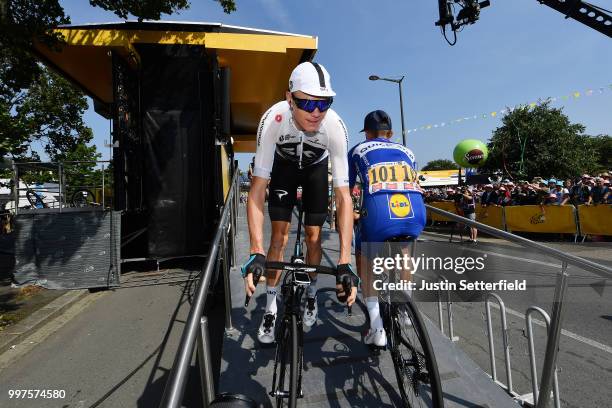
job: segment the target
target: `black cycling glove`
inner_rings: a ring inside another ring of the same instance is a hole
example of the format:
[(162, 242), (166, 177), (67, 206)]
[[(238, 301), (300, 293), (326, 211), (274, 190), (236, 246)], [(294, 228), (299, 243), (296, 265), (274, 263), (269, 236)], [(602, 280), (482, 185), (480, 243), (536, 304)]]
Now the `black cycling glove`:
[[(336, 292), (337, 298), (341, 303), (345, 303), (350, 295), (352, 287), (357, 287), (360, 283), (360, 279), (356, 273), (353, 269), (350, 263), (340, 264), (337, 266), (336, 285), (342, 285), (342, 289), (336, 288)], [(344, 293), (344, 295), (339, 295), (340, 291)]]
[(265, 270), (266, 257), (262, 254), (255, 253), (257, 254), (251, 254), (248, 260), (242, 265), (241, 270), (241, 274), (243, 278), (247, 276), (250, 272), (254, 274), (254, 279), (262, 275)]

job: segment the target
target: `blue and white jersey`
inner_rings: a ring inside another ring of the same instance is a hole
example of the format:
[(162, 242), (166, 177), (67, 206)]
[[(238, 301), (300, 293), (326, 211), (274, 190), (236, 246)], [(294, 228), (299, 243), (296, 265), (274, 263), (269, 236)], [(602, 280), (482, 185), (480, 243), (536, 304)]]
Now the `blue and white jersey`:
[(349, 166), (349, 185), (351, 189), (355, 185), (357, 177), (361, 180), (364, 198), (369, 195), (385, 192), (423, 192), (418, 183), (415, 167), (415, 156), (410, 149), (398, 143), (393, 142), (385, 138), (375, 138), (358, 144), (349, 150), (348, 156)]
[(361, 242), (382, 242), (390, 238), (405, 236), (418, 237), (424, 227), (426, 220), (426, 211), (423, 201), (421, 188), (418, 183), (415, 167), (415, 157), (411, 150), (400, 144), (392, 142), (385, 138), (377, 138), (365, 141), (353, 147), (349, 152), (349, 184), (352, 189), (358, 176), (362, 184), (362, 200), (361, 215), (356, 233), (356, 248), (361, 248)]

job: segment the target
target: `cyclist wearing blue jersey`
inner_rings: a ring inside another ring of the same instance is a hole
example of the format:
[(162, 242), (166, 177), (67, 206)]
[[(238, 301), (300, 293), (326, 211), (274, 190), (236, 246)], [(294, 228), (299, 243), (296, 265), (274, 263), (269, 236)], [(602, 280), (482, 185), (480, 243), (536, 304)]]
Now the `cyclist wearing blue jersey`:
[[(390, 117), (381, 109), (369, 113), (365, 118), (363, 131), (366, 135), (366, 140), (353, 147), (348, 153), (349, 167), (349, 186), (352, 190), (358, 176), (361, 181), (363, 199), (359, 224), (355, 237), (355, 248), (358, 273), (362, 280), (362, 289), (370, 319), (370, 329), (364, 339), (365, 343), (381, 347), (386, 345), (386, 335), (379, 309), (378, 297), (368, 274), (368, 261), (361, 249), (361, 243), (382, 242), (391, 238), (404, 236), (416, 239), (424, 228), (426, 220), (426, 212), (422, 196), (422, 190), (418, 184), (414, 161), (414, 155), (410, 149), (389, 139), (393, 136)], [(402, 279), (409, 280), (411, 275), (407, 273)]]

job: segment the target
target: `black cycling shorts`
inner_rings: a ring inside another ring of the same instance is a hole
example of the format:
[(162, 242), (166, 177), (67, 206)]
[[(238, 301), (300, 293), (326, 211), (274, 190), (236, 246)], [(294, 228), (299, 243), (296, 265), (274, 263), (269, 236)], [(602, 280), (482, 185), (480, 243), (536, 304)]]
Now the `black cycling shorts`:
[(269, 213), (272, 221), (281, 221), (290, 222), (293, 208), (297, 200), (297, 192), (298, 186), (302, 186), (302, 203), (304, 214), (304, 225), (313, 226), (322, 226), (327, 218), (328, 204), (328, 162), (327, 158), (318, 163), (299, 169), (296, 163), (275, 155), (269, 186)]

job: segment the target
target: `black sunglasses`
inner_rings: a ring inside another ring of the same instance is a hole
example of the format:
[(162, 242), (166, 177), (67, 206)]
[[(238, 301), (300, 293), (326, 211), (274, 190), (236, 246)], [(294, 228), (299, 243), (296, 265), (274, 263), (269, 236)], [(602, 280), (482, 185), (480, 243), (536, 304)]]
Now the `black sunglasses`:
[(330, 108), (333, 102), (333, 98), (329, 98), (321, 100), (300, 99), (292, 95), (292, 98), (298, 108), (307, 112), (311, 113), (318, 108), (320, 112), (324, 112)]

